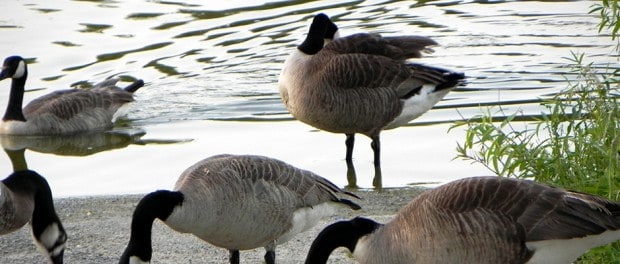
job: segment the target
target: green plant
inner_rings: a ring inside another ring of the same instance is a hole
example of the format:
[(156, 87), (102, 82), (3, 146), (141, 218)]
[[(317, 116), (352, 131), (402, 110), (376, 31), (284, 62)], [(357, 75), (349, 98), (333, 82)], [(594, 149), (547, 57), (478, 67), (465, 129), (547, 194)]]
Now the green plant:
[[(540, 116), (523, 117), (519, 112), (507, 115), (501, 107), (489, 108), (481, 115), (467, 121), (457, 123), (450, 129), (465, 126), (467, 130), (464, 142), (457, 144), (458, 157), (481, 163), (499, 176), (507, 177), (528, 178), (573, 190), (590, 193), (616, 200), (620, 200), (620, 108), (618, 101), (620, 94), (618, 82), (613, 76), (617, 76), (617, 72), (601, 73), (591, 64), (584, 64), (584, 55), (573, 53), (570, 59), (572, 65), (571, 72), (578, 77), (568, 83), (569, 87), (541, 103), (544, 110)], [(578, 263), (620, 263), (620, 242), (592, 250), (580, 259)], [(493, 115), (507, 116), (499, 119)], [(519, 119), (528, 121), (515, 121)]]
[[(457, 144), (457, 157), (479, 162), (499, 176), (508, 177), (527, 178), (573, 190), (590, 193), (620, 201), (620, 107), (618, 103), (620, 96), (620, 82), (614, 77), (620, 75), (620, 70), (609, 72), (597, 68), (591, 63), (584, 63), (584, 54), (572, 53), (570, 59), (570, 76), (577, 76), (568, 82), (567, 88), (542, 102), (543, 112), (538, 116), (525, 116), (521, 113), (506, 114), (500, 106), (488, 108), (480, 115), (472, 119), (457, 123), (450, 128), (466, 127), (466, 137), (462, 143)], [(589, 13), (598, 13), (600, 16), (599, 33), (606, 29), (610, 30), (612, 39), (616, 39), (620, 30), (620, 0), (604, 0), (592, 6)], [(594, 249), (579, 259), (578, 263), (620, 263), (620, 243), (616, 242), (610, 245)]]
[(599, 32), (601, 32), (605, 29), (610, 29), (612, 34), (612, 39), (616, 38), (620, 29), (620, 3), (616, 0), (603, 0), (599, 3), (592, 5), (589, 14), (598, 13), (601, 20), (599, 24)]

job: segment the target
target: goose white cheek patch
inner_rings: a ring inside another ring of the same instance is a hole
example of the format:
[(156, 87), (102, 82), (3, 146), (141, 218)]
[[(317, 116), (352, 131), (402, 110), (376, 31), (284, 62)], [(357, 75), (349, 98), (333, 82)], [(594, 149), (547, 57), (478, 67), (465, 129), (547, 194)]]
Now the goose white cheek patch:
[(24, 76), (26, 70), (26, 66), (24, 61), (19, 61), (18, 66), (13, 76), (11, 77), (16, 78), (20, 78)]

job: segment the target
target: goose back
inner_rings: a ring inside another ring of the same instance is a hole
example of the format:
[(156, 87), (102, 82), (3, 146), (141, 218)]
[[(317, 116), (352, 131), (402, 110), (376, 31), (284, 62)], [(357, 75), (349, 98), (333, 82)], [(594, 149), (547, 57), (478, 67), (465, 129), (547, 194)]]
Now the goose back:
[(23, 112), (27, 122), (13, 121), (5, 121), (3, 126), (5, 134), (28, 134), (32, 135), (45, 134), (70, 134), (88, 131), (99, 131), (111, 128), (120, 108), (127, 103), (134, 101), (132, 93), (116, 86), (117, 78), (103, 82), (90, 89), (73, 89), (56, 91), (37, 98), (24, 107)]
[(22, 227), (32, 219), (32, 213), (34, 209), (34, 190), (31, 186), (17, 182), (14, 184), (11, 183), (11, 190), (4, 182), (0, 182), (0, 235), (8, 234)]
[(57, 91), (35, 99), (22, 109), (25, 86), (28, 74), (26, 61), (21, 56), (10, 56), (5, 59), (0, 76), (0, 80), (11, 78), (11, 87), (9, 100), (5, 114), (0, 125), (0, 134), (25, 135), (45, 135), (74, 134), (89, 131), (98, 131), (111, 128), (112, 124), (120, 113), (119, 108), (129, 102), (133, 101), (132, 93), (144, 85), (142, 80), (135, 81), (124, 89), (115, 86), (119, 79), (106, 80), (96, 85), (91, 89), (73, 89)]
[[(620, 205), (594, 196), (571, 192), (527, 181), (520, 181), (495, 177), (476, 177), (457, 181), (437, 188), (422, 194), (403, 208), (395, 218), (370, 236), (363, 237), (355, 248), (354, 256), (366, 263), (438, 263), (569, 263), (592, 247), (605, 244), (620, 239)], [(591, 242), (577, 241), (587, 237), (592, 237)], [(380, 245), (384, 251), (373, 249), (373, 245)], [(559, 246), (549, 249), (549, 241)]]
[(62, 264), (65, 246), (67, 238), (64, 228), (54, 209), (53, 200), (50, 188), (47, 182), (42, 176), (35, 172), (30, 170), (20, 170), (15, 172), (0, 182), (0, 234), (5, 234), (16, 230), (30, 222), (32, 236), (37, 247), (50, 262), (56, 264)]
[(311, 172), (296, 168), (281, 161), (260, 156), (218, 155), (204, 160), (187, 169), (176, 182), (175, 190), (184, 194), (185, 198), (182, 206), (176, 208), (165, 222), (178, 232), (189, 232), (214, 245), (224, 248), (242, 250), (265, 247), (272, 243), (279, 244), (286, 242), (294, 235), (315, 225), (321, 217), (333, 213), (332, 205), (339, 203), (358, 209), (357, 205), (340, 197), (344, 195), (355, 196), (341, 190), (332, 183)]
[(447, 70), (406, 62), (406, 59), (420, 57), (423, 51), (428, 50), (428, 46), (436, 44), (432, 39), (418, 36), (408, 36), (384, 38), (377, 34), (358, 34), (336, 39), (326, 45), (316, 54), (310, 56), (297, 49), (285, 62), (279, 81), (280, 92), (284, 102), (291, 114), (301, 121), (320, 129), (332, 132), (349, 134), (360, 133), (370, 136), (383, 129), (395, 128), (419, 116), (428, 110), (449, 92), (464, 76), (460, 74), (455, 75)]

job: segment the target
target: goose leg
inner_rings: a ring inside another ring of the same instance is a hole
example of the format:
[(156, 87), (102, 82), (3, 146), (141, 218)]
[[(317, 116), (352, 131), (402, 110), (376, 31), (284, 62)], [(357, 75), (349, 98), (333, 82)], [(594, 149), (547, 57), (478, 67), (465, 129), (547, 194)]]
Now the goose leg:
[(377, 189), (381, 189), (382, 187), (382, 174), (380, 164), (380, 139), (379, 135), (375, 135), (371, 137), (372, 139), (371, 146), (374, 152), (374, 159), (375, 175), (373, 179), (373, 186)]
[(230, 254), (230, 259), (229, 257), (230, 264), (239, 264), (239, 262), (240, 258), (239, 253), (240, 255), (239, 250), (229, 250)]
[(277, 245), (275, 240), (273, 240), (264, 247), (266, 252), (265, 256), (264, 254), (264, 259), (266, 263), (267, 264), (275, 264), (275, 260), (276, 256), (275, 255), (275, 251), (276, 245)]
[(376, 171), (378, 167), (379, 169), (380, 167), (380, 139), (379, 135), (375, 135), (370, 138), (372, 139), (371, 146), (372, 150), (373, 148), (374, 154), (374, 166)]
[(267, 250), (264, 259), (266, 263), (267, 264), (275, 264), (275, 251), (271, 250)]
[(355, 138), (354, 139), (355, 134), (346, 134), (346, 138), (347, 137), (345, 141), (346, 149), (346, 159), (347, 167), (348, 169), (352, 169), (353, 167), (352, 157), (354, 144)]
[(346, 148), (346, 152), (347, 174), (347, 179), (349, 184), (347, 187), (353, 188), (357, 188), (356, 172), (352, 162), (352, 156), (355, 138), (354, 137), (355, 134), (346, 134), (347, 137), (345, 141)]

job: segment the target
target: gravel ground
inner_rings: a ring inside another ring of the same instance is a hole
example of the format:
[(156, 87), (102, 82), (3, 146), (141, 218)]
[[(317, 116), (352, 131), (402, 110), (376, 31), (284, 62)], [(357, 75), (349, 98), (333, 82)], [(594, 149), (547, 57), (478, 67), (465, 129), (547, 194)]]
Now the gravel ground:
[[(65, 263), (116, 263), (129, 239), (129, 228), (132, 214), (136, 204), (143, 195), (129, 195), (125, 196), (107, 196), (55, 199), (56, 209), (68, 234), (67, 248), (65, 252)], [(364, 199), (359, 202), (363, 209), (358, 211), (342, 209), (339, 213), (321, 222), (311, 230), (298, 235), (290, 241), (276, 248), (277, 263), (302, 263), (313, 239), (323, 227), (340, 219), (348, 219), (359, 215), (368, 217), (380, 222), (386, 222), (404, 205), (422, 190), (414, 188), (400, 188), (377, 191), (360, 191), (354, 192)], [(228, 263), (228, 250), (215, 247), (191, 235), (178, 233), (170, 229), (160, 221), (156, 221), (153, 228), (153, 263)], [(18, 231), (0, 237), (0, 264), (16, 263), (45, 263), (45, 259), (37, 250), (31, 238), (29, 224)], [(262, 248), (241, 252), (241, 263), (263, 263), (264, 250)], [(355, 263), (346, 249), (337, 249), (330, 258), (330, 263)]]

